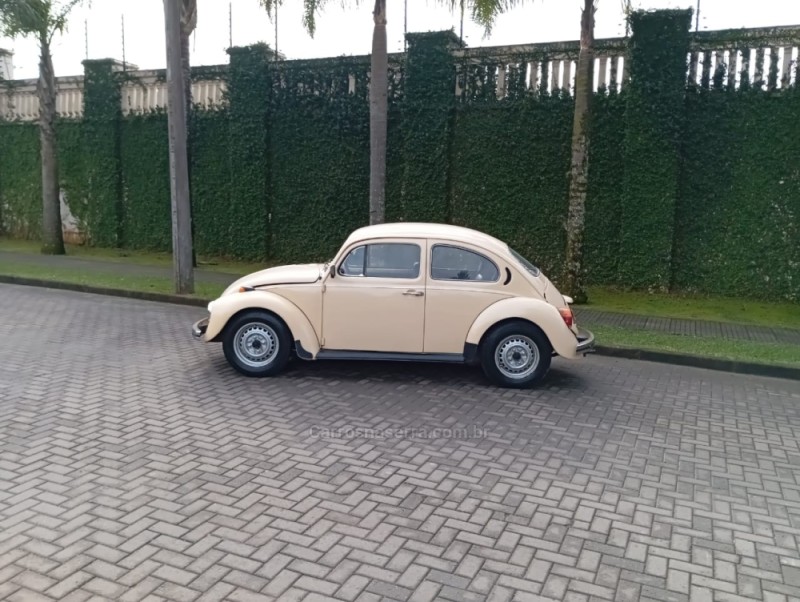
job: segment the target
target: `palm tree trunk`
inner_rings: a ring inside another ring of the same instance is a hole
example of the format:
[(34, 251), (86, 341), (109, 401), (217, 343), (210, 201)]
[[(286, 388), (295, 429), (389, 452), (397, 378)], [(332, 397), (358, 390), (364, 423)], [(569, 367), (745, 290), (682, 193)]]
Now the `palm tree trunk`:
[(369, 204), (370, 224), (376, 224), (385, 222), (385, 195), (388, 107), (388, 63), (386, 22), (386, 0), (375, 0), (374, 13), (374, 26), (371, 61), (370, 98), (370, 193)]
[(37, 89), (39, 100), (39, 118), (41, 153), (43, 213), (42, 217), (42, 254), (65, 254), (61, 217), (59, 178), (55, 126), (56, 110), (56, 85), (49, 42), (46, 32), (40, 35), (40, 50), (39, 77)]
[[(181, 38), (180, 43), (182, 63), (182, 76), (184, 85), (186, 105), (185, 113), (187, 134), (191, 131), (190, 126), (193, 107), (190, 53), (190, 37), (196, 26), (197, 12), (196, 0), (183, 0), (181, 15)], [(187, 166), (190, 184), (192, 167), (191, 156), (191, 141), (187, 139)], [(190, 213), (192, 238), (194, 242), (194, 225), (192, 205), (190, 196)], [(194, 245), (192, 245), (192, 266), (197, 268), (197, 260)]]
[(577, 303), (585, 303), (588, 299), (583, 276), (584, 272), (583, 259), (583, 243), (585, 223), (585, 205), (587, 193), (589, 162), (590, 128), (590, 109), (592, 94), (594, 55), (594, 0), (585, 0), (581, 22), (580, 50), (576, 72), (575, 97), (569, 189), (569, 202), (567, 224), (566, 268), (563, 289)]
[(186, 105), (186, 111), (187, 123), (189, 119), (189, 113), (192, 107), (192, 84), (191, 79), (190, 52), (190, 34), (182, 31), (181, 38), (182, 75), (184, 84)]
[(192, 239), (189, 192), (187, 140), (185, 111), (186, 103), (182, 96), (185, 88), (185, 82), (183, 78), (183, 58), (181, 54), (181, 8), (182, 4), (180, 0), (164, 0), (167, 66), (169, 151), (170, 155), (170, 188), (172, 219), (172, 246), (175, 292), (179, 294), (190, 294), (194, 292), (194, 275), (192, 263)]

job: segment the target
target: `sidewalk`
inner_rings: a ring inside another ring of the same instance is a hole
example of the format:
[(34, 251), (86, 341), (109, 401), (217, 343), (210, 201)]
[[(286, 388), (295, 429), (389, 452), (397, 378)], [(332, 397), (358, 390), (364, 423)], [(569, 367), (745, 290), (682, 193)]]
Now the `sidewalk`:
[[(168, 267), (135, 264), (96, 258), (84, 258), (77, 256), (58, 256), (0, 250), (0, 273), (4, 262), (19, 264), (26, 264), (46, 268), (59, 269), (80, 270), (97, 273), (111, 273), (134, 276), (172, 278), (172, 269)], [(195, 280), (213, 284), (227, 285), (238, 279), (240, 275), (201, 269), (195, 269)]]
[(591, 328), (591, 325), (610, 326), (633, 330), (641, 330), (654, 331), (666, 334), (672, 334), (709, 337), (733, 340), (800, 345), (800, 329), (776, 328), (754, 325), (652, 316), (608, 312), (575, 306), (575, 312), (577, 323)]
[[(589, 328), (593, 326), (608, 326), (634, 330), (652, 331), (667, 334), (709, 337), (733, 340), (800, 345), (800, 329), (792, 329), (699, 320), (658, 317), (600, 311), (589, 307), (575, 306), (575, 312), (578, 323)], [(23, 263), (54, 269), (84, 270), (88, 272), (103, 273), (110, 272), (135, 276), (171, 278), (172, 272), (169, 267), (140, 265), (93, 258), (89, 259), (72, 256), (51, 256), (29, 253), (0, 251), (0, 274), (4, 262), (19, 264)], [(201, 269), (195, 271), (195, 281), (214, 284), (227, 285), (237, 279), (239, 275)]]

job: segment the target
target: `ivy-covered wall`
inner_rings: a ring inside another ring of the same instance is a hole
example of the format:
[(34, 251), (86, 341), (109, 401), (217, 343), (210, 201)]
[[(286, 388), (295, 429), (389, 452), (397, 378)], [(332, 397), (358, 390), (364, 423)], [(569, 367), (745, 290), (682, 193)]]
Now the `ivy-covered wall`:
[(695, 90), (688, 93), (681, 184), (675, 229), (674, 287), (727, 294), (800, 300), (800, 129), (800, 96), (797, 89), (791, 89), (780, 95), (753, 89), (733, 94), (723, 90)]
[(592, 131), (584, 242), (586, 277), (590, 284), (617, 283), (621, 239), (621, 212), (620, 194), (625, 168), (623, 149), (624, 133), (623, 128), (626, 104), (624, 95), (611, 90), (608, 95), (598, 93), (592, 101), (591, 122)]
[(39, 132), (36, 126), (26, 123), (10, 123), (1, 125), (0, 134), (0, 233), (22, 238), (35, 238), (39, 236), (41, 225), (42, 202), (40, 161), (39, 152)]
[[(191, 192), (195, 250), (198, 255), (224, 256), (232, 254), (229, 241), (235, 234), (233, 219), (227, 208), (230, 194), (230, 179), (229, 124), (227, 110), (215, 110), (213, 111), (194, 111), (191, 117), (190, 133), (191, 159)], [(166, 194), (169, 203), (169, 189), (167, 185)], [(172, 246), (170, 238), (167, 246)]]
[[(122, 184), (126, 166), (129, 170), (132, 163), (124, 164), (125, 157), (121, 147), (121, 96), (120, 81), (114, 69), (114, 62), (110, 60), (93, 60), (84, 62), (84, 97), (83, 142), (85, 150), (84, 164), (86, 182), (92, 182), (85, 198), (89, 239), (93, 245), (111, 247), (125, 244), (125, 197)], [(136, 234), (144, 231), (140, 228)]]
[(121, 177), (123, 190), (121, 211), (122, 217), (120, 233), (122, 247), (153, 250), (167, 250), (171, 248), (171, 213), (168, 128), (167, 115), (163, 112), (154, 112), (148, 114), (128, 116), (121, 121), (120, 146)]
[(681, 140), (684, 128), (684, 105), (691, 10), (666, 10), (655, 12), (635, 12), (631, 17), (632, 34), (629, 43), (630, 82), (626, 87), (625, 136), (623, 142), (624, 174), (621, 195), (621, 233), (618, 272), (618, 280), (625, 285), (668, 289), (671, 277), (676, 205), (679, 186)]
[(334, 103), (325, 98), (311, 95), (291, 98), (277, 104), (272, 122), (270, 154), (272, 173), (271, 189), (272, 205), (272, 248), (274, 256), (286, 261), (328, 260), (353, 229), (364, 225), (369, 195), (369, 157), (368, 104), (359, 97), (344, 97)]
[[(800, 93), (796, 88), (768, 90), (687, 89), (684, 78), (688, 24), (686, 11), (657, 11), (632, 18), (631, 85), (596, 94), (593, 105), (585, 243), (587, 273), (591, 282), (800, 300), (800, 169), (796, 160), (800, 146)], [(193, 112), (190, 123), (191, 177), (195, 246), (198, 254), (295, 262), (329, 259), (350, 231), (368, 222), (369, 150), (367, 78), (368, 62), (361, 57), (276, 63), (265, 45), (231, 50), (227, 109)], [(572, 99), (567, 93), (526, 92), (521, 71), (508, 74), (509, 96), (498, 100), (492, 81), (457, 103), (453, 95), (453, 35), (446, 32), (410, 35), (408, 55), (392, 61), (387, 169), (387, 219), (447, 221), (484, 230), (507, 241), (558, 280), (564, 253)], [(121, 79), (108, 62), (87, 63), (86, 119), (58, 123), (62, 183), (72, 211), (85, 228), (90, 244), (166, 250), (171, 246), (167, 118), (163, 112), (124, 116), (118, 111)], [(41, 210), (38, 131), (33, 123), (0, 123), (0, 234), (31, 238), (38, 235)]]
[(506, 241), (513, 248), (539, 265), (548, 274), (557, 274), (564, 254), (565, 234), (563, 222), (566, 214), (572, 101), (558, 97), (509, 102), (466, 105), (459, 108), (456, 120), (451, 164), (452, 192), (452, 221), (457, 224), (479, 229)]

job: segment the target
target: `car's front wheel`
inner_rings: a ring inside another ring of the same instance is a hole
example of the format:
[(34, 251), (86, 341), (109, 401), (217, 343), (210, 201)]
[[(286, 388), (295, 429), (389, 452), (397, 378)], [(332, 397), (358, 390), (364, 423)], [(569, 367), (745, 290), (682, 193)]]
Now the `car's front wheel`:
[(481, 363), (486, 376), (494, 383), (500, 386), (514, 388), (525, 388), (533, 386), (542, 380), (549, 370), (553, 348), (546, 336), (538, 327), (526, 322), (519, 321), (507, 323), (497, 327), (488, 334), (481, 346)]
[(236, 370), (245, 375), (257, 377), (272, 376), (282, 371), (290, 359), (291, 347), (291, 337), (288, 329), (282, 321), (268, 312), (253, 310), (237, 315), (227, 326), (223, 339), (223, 349), (226, 359)]

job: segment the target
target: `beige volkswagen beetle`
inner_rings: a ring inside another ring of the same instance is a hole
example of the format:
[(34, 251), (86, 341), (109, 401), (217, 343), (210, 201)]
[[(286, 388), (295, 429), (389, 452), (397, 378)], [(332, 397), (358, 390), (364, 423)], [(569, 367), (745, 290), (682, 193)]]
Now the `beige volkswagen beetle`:
[(226, 359), (238, 371), (249, 376), (271, 376), (283, 370), (293, 355), (305, 360), (330, 359), (480, 363), (487, 377), (500, 386), (520, 388), (533, 385), (546, 376), (553, 354), (572, 359), (594, 350), (594, 336), (577, 328), (569, 304), (572, 300), (563, 296), (539, 269), (498, 239), (473, 230), (450, 225), (419, 223), (396, 223), (364, 227), (352, 233), (332, 260), (324, 264), (291, 265), (266, 269), (239, 279), (208, 305), (209, 316), (193, 324), (193, 336), (208, 342), (221, 342)]

